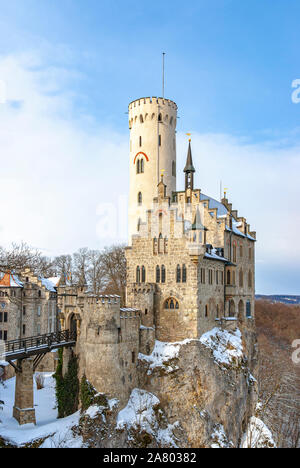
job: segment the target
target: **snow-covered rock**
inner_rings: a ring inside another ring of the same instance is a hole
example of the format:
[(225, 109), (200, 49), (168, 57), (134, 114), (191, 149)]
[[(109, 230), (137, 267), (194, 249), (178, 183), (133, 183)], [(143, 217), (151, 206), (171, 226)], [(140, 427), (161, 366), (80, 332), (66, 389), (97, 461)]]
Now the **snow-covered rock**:
[(236, 328), (236, 331), (229, 331), (221, 329), (216, 327), (210, 331), (202, 335), (200, 341), (204, 346), (208, 348), (212, 351), (215, 362), (221, 367), (237, 367), (242, 363), (243, 359), (243, 353), (242, 336), (240, 330)]

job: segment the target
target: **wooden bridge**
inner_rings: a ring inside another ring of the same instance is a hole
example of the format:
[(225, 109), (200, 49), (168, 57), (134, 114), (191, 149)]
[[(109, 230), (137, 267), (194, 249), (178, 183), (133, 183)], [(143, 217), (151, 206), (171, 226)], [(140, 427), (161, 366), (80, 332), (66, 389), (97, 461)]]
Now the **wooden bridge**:
[[(34, 373), (44, 356), (48, 353), (54, 350), (64, 348), (70, 348), (75, 347), (77, 337), (75, 331), (66, 330), (34, 337), (24, 338), (18, 340), (8, 341), (5, 344), (5, 354), (1, 359), (6, 360), (16, 371), (15, 404), (13, 410), (13, 417), (21, 424), (36, 423), (34, 403), (33, 380)], [(64, 365), (68, 365), (68, 355), (64, 354)], [(69, 353), (73, 353), (71, 349)]]
[(5, 342), (5, 354), (4, 359), (14, 367), (16, 371), (21, 371), (13, 361), (17, 360), (19, 361), (34, 356), (34, 361), (33, 370), (35, 370), (45, 355), (53, 350), (65, 347), (72, 347), (76, 345), (76, 332), (68, 330), (32, 337), (9, 341)]

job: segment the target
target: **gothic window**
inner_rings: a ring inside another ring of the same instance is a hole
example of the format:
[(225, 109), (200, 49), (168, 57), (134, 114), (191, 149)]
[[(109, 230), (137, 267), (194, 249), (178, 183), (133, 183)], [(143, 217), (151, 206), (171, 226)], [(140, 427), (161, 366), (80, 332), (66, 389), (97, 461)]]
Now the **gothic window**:
[(187, 272), (186, 265), (183, 265), (182, 270), (182, 282), (185, 283), (187, 282)]
[(213, 283), (213, 270), (209, 269), (209, 285), (212, 285)]
[(181, 282), (181, 269), (180, 265), (177, 265), (176, 274), (176, 282), (179, 283)]
[(143, 123), (144, 121), (143, 117), (144, 116), (140, 115), (140, 123)]
[(176, 163), (174, 160), (172, 163), (172, 176), (176, 177)]
[(146, 271), (144, 266), (142, 266), (142, 283), (145, 283), (146, 281)]
[(160, 283), (160, 268), (158, 265), (156, 268), (156, 283)]
[(142, 194), (140, 191), (138, 194), (138, 204), (141, 205), (142, 205)]
[(141, 173), (140, 172), (140, 160), (138, 160), (137, 163), (137, 174)]
[(141, 159), (140, 164), (141, 164), (140, 169), (141, 173), (144, 173), (144, 159)]
[(252, 260), (252, 249), (250, 246), (249, 251), (249, 260)]
[(161, 270), (161, 282), (164, 283), (166, 282), (166, 270), (164, 265), (162, 265)]
[(252, 287), (252, 273), (253, 272), (249, 271), (248, 276), (248, 286), (250, 290)]
[(164, 252), (164, 242), (162, 234), (159, 235), (158, 248), (158, 252), (159, 254), (163, 254)]
[(232, 273), (232, 285), (234, 285), (235, 287), (236, 283), (236, 275), (234, 270)]
[(237, 258), (236, 245), (234, 242), (233, 247), (233, 262), (236, 262), (237, 260)]
[(229, 269), (227, 272), (227, 285), (230, 285), (231, 283), (231, 275)]
[(205, 284), (205, 269), (203, 268), (201, 268), (201, 284)]
[(164, 309), (171, 310), (178, 310), (179, 308), (179, 302), (174, 298), (169, 298), (165, 301), (164, 305)]
[(244, 271), (240, 270), (239, 277), (239, 286), (242, 287), (243, 287), (243, 272)]
[(251, 303), (252, 302), (248, 301), (246, 303), (246, 316), (247, 318), (251, 318)]
[(159, 114), (158, 119), (159, 122), (162, 122), (162, 114)]
[(136, 270), (136, 283), (140, 283), (140, 267), (138, 266)]
[(220, 284), (219, 283), (219, 272), (220, 271), (216, 270), (216, 285)]

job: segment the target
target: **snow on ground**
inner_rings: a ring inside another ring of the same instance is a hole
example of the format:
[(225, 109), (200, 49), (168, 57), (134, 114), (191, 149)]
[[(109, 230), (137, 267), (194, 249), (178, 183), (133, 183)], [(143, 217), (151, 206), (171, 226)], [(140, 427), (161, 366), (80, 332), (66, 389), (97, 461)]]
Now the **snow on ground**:
[(150, 375), (155, 368), (164, 368), (166, 372), (171, 372), (179, 367), (168, 365), (168, 363), (173, 359), (178, 358), (179, 352), (182, 345), (186, 344), (193, 340), (183, 340), (185, 341), (174, 343), (168, 343), (156, 341), (153, 351), (150, 356), (139, 353), (139, 360), (145, 361), (149, 363), (148, 375)]
[(157, 412), (162, 413), (158, 406), (160, 402), (156, 396), (149, 392), (139, 389), (134, 389), (132, 392), (127, 405), (123, 410), (119, 412), (117, 420), (117, 429), (126, 429), (130, 432), (132, 429), (136, 431), (144, 431), (153, 436), (162, 447), (177, 447), (174, 439), (173, 430), (178, 424), (169, 425), (165, 428), (160, 428), (157, 419)]
[(211, 444), (211, 448), (215, 449), (224, 448), (233, 448), (233, 444), (232, 441), (228, 441), (223, 425), (219, 424), (215, 426), (214, 431), (211, 436), (213, 443)]
[(248, 426), (247, 431), (244, 435), (241, 444), (241, 448), (276, 448), (276, 445), (274, 441), (273, 436), (271, 432), (268, 428), (263, 422), (263, 421), (255, 417), (252, 417)]
[(210, 331), (202, 335), (200, 341), (203, 345), (212, 350), (215, 361), (220, 367), (225, 366), (239, 365), (242, 361), (243, 357), (243, 353), (242, 336), (240, 330), (236, 329), (233, 333), (216, 327)]
[(16, 420), (12, 417), (15, 391), (15, 378), (9, 380), (5, 382), (5, 387), (0, 387), (0, 398), (6, 402), (0, 414), (0, 436), (13, 445), (22, 446), (35, 440), (48, 437), (40, 448), (46, 448), (63, 447), (74, 448), (83, 446), (81, 437), (74, 438), (70, 428), (78, 424), (80, 415), (79, 412), (64, 419), (57, 419), (57, 413), (55, 395), (55, 381), (51, 374), (45, 374), (45, 388), (38, 391), (34, 381), (34, 400), (37, 425), (31, 424), (20, 426)]

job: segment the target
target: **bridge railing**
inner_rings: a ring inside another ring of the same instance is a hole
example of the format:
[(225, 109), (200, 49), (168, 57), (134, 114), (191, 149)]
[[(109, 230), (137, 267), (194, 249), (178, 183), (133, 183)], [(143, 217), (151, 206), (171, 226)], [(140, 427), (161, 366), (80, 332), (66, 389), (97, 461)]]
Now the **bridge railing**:
[(55, 346), (55, 344), (74, 342), (76, 341), (76, 332), (72, 332), (67, 330), (56, 332), (33, 337), (19, 339), (5, 342), (5, 354), (14, 353), (21, 351), (25, 351), (25, 352), (29, 349), (33, 349), (43, 347), (47, 347), (49, 348)]

